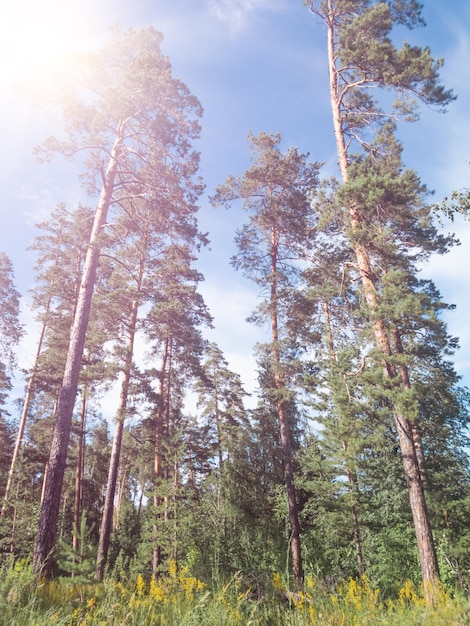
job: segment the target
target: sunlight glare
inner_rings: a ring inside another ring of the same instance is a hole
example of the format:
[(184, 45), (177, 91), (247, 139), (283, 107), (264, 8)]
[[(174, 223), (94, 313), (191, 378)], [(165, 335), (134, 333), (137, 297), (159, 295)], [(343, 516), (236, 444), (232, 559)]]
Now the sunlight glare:
[(87, 3), (68, 3), (58, 0), (20, 0), (7, 3), (0, 8), (0, 89), (5, 90), (15, 90), (35, 97), (47, 96), (51, 91), (63, 85), (70, 79), (74, 62), (74, 56), (93, 47), (93, 36), (89, 24), (93, 23), (86, 8)]

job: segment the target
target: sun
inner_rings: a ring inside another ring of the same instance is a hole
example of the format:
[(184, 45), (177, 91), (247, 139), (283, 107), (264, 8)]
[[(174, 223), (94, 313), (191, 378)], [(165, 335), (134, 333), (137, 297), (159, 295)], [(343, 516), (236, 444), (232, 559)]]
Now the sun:
[(4, 0), (5, 4), (0, 9), (0, 88), (25, 91), (32, 95), (40, 95), (59, 85), (70, 77), (73, 61), (80, 52), (84, 52), (92, 46), (95, 36), (90, 26), (94, 23), (88, 14), (86, 2), (66, 2), (59, 0)]

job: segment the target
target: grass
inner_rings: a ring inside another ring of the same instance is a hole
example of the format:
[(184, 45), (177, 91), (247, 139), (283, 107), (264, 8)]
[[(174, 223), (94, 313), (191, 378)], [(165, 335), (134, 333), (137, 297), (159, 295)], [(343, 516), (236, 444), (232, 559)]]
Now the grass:
[(410, 582), (405, 582), (396, 598), (383, 600), (378, 589), (373, 588), (365, 576), (359, 581), (350, 579), (331, 591), (312, 577), (307, 577), (304, 591), (300, 593), (288, 592), (279, 575), (274, 575), (269, 592), (262, 595), (245, 584), (241, 575), (237, 575), (220, 587), (212, 589), (192, 575), (186, 567), (179, 570), (172, 562), (166, 575), (146, 581), (141, 575), (123, 582), (109, 578), (102, 584), (86, 583), (74, 584), (73, 579), (61, 580), (43, 583), (35, 581), (27, 564), (19, 563), (2, 569), (0, 581), (0, 624), (7, 626), (103, 626), (107, 625), (140, 626), (301, 626), (313, 625), (332, 626), (370, 626), (374, 625), (407, 626), (464, 626), (470, 623), (470, 603), (466, 598), (452, 594), (442, 586), (434, 608), (426, 605), (419, 590)]

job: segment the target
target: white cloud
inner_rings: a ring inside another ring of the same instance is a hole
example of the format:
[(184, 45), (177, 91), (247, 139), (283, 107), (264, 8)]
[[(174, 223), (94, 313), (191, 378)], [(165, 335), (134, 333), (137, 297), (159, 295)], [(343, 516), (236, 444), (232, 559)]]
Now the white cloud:
[(444, 317), (450, 334), (459, 339), (460, 349), (455, 355), (454, 359), (456, 371), (463, 376), (463, 384), (470, 386), (470, 328), (468, 322), (468, 294), (470, 290), (470, 275), (467, 270), (470, 264), (470, 223), (459, 216), (455, 222), (444, 229), (446, 231), (455, 232), (462, 245), (453, 248), (449, 253), (443, 256), (435, 255), (423, 269), (423, 277), (432, 279), (441, 293), (444, 302), (455, 305), (455, 309), (445, 313)]
[(448, 106), (448, 110), (439, 124), (439, 128), (430, 129), (431, 133), (437, 131), (440, 137), (440, 145), (436, 155), (438, 162), (443, 164), (441, 175), (443, 182), (448, 184), (449, 189), (461, 188), (470, 178), (470, 169), (468, 163), (470, 156), (469, 142), (470, 138), (470, 122), (468, 114), (468, 109), (470, 105), (470, 85), (468, 79), (468, 73), (465, 69), (465, 61), (470, 55), (470, 36), (468, 30), (468, 25), (470, 17), (470, 10), (466, 6), (464, 15), (451, 14), (441, 6), (439, 15), (446, 27), (446, 45), (443, 52), (445, 63), (441, 72), (443, 83), (454, 91), (457, 99)]
[[(246, 318), (251, 314), (258, 303), (256, 288), (241, 285), (234, 274), (232, 280), (227, 280), (223, 286), (215, 281), (210, 284), (204, 282), (200, 286), (200, 290), (209, 309), (214, 318), (214, 329), (207, 331), (205, 334), (208, 339), (217, 343), (222, 350), (231, 370), (240, 375), (246, 391), (250, 393), (254, 392), (257, 386), (256, 360), (253, 353), (253, 349), (256, 343), (268, 340), (268, 329), (260, 328), (246, 322)], [(254, 398), (246, 403), (252, 406)]]
[(206, 0), (207, 7), (210, 15), (223, 22), (228, 24), (232, 32), (237, 32), (241, 30), (245, 27), (250, 16), (256, 12), (269, 9), (272, 10), (278, 8), (281, 4), (279, 0)]
[(448, 112), (445, 116), (442, 124), (448, 135), (442, 137), (446, 144), (445, 156), (448, 164), (444, 169), (443, 178), (449, 185), (450, 189), (457, 189), (467, 185), (470, 178), (470, 168), (468, 162), (470, 158), (469, 142), (470, 138), (470, 122), (468, 114), (468, 108), (470, 104), (470, 91), (467, 73), (462, 71), (462, 60), (470, 58), (470, 36), (462, 24), (455, 24), (451, 31), (453, 35), (451, 39), (452, 43), (446, 55), (443, 76), (444, 83), (452, 88), (457, 96), (457, 100), (448, 106)]

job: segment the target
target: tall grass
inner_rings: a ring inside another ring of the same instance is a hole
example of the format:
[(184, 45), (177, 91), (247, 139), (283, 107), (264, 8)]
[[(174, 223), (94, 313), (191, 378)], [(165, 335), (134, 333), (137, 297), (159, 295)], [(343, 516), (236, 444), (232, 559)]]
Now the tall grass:
[(307, 577), (304, 592), (298, 593), (290, 592), (277, 574), (266, 585), (266, 592), (250, 588), (242, 575), (236, 575), (219, 587), (211, 588), (193, 576), (186, 567), (179, 570), (174, 562), (170, 562), (167, 574), (147, 581), (140, 575), (121, 582), (110, 577), (102, 584), (75, 584), (72, 579), (44, 582), (35, 580), (27, 563), (19, 563), (3, 567), (0, 573), (0, 624), (7, 626), (103, 626), (107, 625), (160, 626), (300, 626), (314, 625), (331, 626), (370, 626), (374, 625), (407, 626), (463, 626), (470, 623), (470, 603), (464, 597), (452, 595), (443, 587), (434, 607), (426, 607), (421, 591), (410, 582), (405, 582), (396, 598), (384, 600), (365, 576), (359, 581), (351, 579), (331, 590), (313, 577)]

